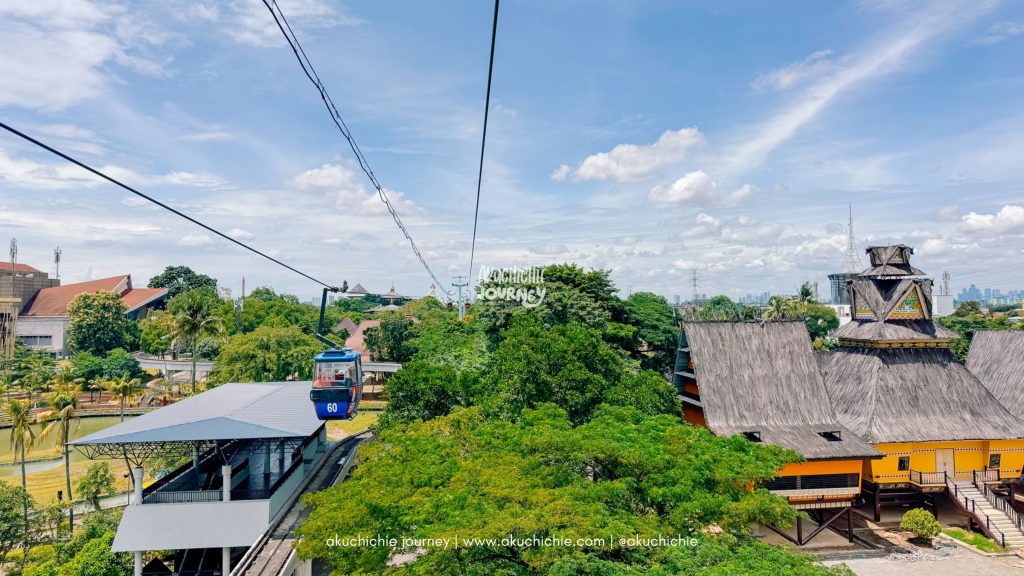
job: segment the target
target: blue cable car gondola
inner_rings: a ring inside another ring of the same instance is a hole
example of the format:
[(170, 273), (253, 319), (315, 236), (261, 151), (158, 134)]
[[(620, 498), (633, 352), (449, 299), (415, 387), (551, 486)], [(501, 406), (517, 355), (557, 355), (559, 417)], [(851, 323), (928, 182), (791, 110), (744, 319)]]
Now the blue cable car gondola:
[(317, 416), (320, 420), (341, 419), (349, 419), (355, 416), (362, 394), (362, 371), (360, 354), (350, 349), (328, 349), (314, 357), (314, 372), (310, 397), (314, 405)]
[(340, 291), (335, 288), (324, 288), (321, 306), (319, 326), (316, 337), (330, 348), (315, 356), (312, 386), (310, 392), (310, 399), (313, 403), (317, 417), (322, 420), (351, 419), (356, 415), (362, 394), (363, 378), (360, 353), (348, 348), (342, 348), (323, 335), (324, 318), (328, 291)]

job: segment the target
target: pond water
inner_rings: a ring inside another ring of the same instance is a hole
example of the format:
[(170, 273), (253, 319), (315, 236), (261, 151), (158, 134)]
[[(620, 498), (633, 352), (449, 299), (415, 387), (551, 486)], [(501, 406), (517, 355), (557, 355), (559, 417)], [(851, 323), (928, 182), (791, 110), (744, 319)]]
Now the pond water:
[[(36, 427), (37, 439), (36, 443), (27, 454), (26, 471), (30, 474), (34, 472), (49, 470), (63, 465), (63, 460), (56, 446), (56, 435), (53, 434), (44, 439), (37, 438), (43, 427)], [(80, 438), (114, 425), (120, 422), (120, 418), (116, 416), (102, 416), (76, 419), (77, 423), (72, 425), (71, 435), (73, 439)], [(20, 476), (20, 464), (14, 463), (15, 459), (10, 442), (10, 428), (0, 429), (0, 477)], [(87, 460), (84, 456), (72, 448), (70, 458), (72, 462)], [(126, 416), (125, 421), (129, 420), (132, 416)]]

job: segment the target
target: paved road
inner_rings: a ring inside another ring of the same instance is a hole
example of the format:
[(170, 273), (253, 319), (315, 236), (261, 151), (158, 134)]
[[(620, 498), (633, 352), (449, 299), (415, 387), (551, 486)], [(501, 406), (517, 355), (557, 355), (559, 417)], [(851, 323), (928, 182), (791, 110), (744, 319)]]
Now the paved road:
[[(1017, 557), (988, 557), (958, 548), (954, 555), (945, 557), (929, 556), (932, 560), (920, 560), (911, 562), (904, 560), (894, 560), (893, 557), (853, 559), (842, 561), (859, 576), (891, 576), (895, 574), (901, 576), (1024, 576), (1024, 561)], [(835, 565), (838, 561), (826, 561), (825, 565)]]

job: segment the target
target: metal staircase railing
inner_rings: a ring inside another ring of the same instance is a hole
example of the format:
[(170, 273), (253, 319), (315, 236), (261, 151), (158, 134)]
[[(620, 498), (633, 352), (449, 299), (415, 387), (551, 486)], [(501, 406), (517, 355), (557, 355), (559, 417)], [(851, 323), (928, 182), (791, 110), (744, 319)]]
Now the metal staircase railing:
[[(999, 542), (1002, 547), (1006, 548), (1006, 536), (998, 526), (993, 523), (991, 517), (977, 506), (976, 500), (963, 493), (960, 488), (947, 473), (944, 473), (946, 486), (954, 501), (966, 512), (978, 521), (979, 527), (991, 538)], [(980, 521), (984, 517), (984, 524)]]
[(1004, 513), (1015, 527), (1024, 535), (1024, 517), (1012, 508), (1012, 503), (1008, 500), (995, 493), (984, 481), (980, 482), (976, 478), (974, 485), (983, 495), (990, 504), (997, 510)]

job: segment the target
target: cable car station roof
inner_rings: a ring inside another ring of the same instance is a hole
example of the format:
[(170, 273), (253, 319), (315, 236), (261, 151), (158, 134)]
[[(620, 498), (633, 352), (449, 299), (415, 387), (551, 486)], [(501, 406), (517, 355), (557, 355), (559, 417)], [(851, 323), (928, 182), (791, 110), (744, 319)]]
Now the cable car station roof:
[(272, 383), (236, 383), (226, 384), (73, 441), (71, 445), (82, 451), (98, 455), (119, 455), (126, 451), (137, 454), (144, 445), (149, 452), (162, 447), (208, 445), (240, 440), (285, 441), (300, 441), (316, 433), (323, 424), (316, 416), (309, 402), (310, 382), (276, 382)]

